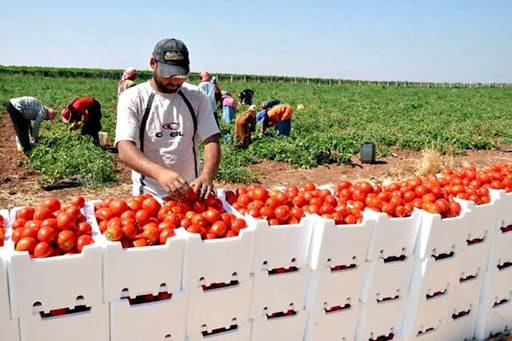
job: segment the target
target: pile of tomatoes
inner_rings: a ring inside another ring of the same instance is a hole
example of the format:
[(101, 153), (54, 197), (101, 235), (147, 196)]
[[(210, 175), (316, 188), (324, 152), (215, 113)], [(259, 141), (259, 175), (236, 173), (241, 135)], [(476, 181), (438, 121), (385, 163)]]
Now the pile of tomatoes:
[(0, 247), (4, 246), (5, 232), (5, 221), (3, 216), (1, 214), (0, 217)]
[(292, 202), (293, 192), (285, 192), (277, 189), (269, 191), (259, 185), (254, 184), (247, 187), (243, 186), (239, 187), (234, 191), (225, 191), (225, 197), (226, 201), (242, 214), (248, 214), (256, 218), (265, 218), (271, 225), (298, 224), (304, 215), (304, 211), (298, 207), (294, 207)]
[(247, 226), (245, 220), (241, 219), (230, 213), (225, 212), (222, 202), (216, 196), (211, 196), (204, 200), (200, 200), (197, 193), (192, 190), (184, 196), (174, 199), (166, 198), (161, 205), (153, 196), (146, 194), (138, 195), (127, 199), (115, 198), (109, 198), (95, 205), (95, 216), (98, 222), (100, 230), (107, 239), (113, 241), (120, 241), (124, 248), (165, 244), (168, 238), (175, 236), (175, 229), (182, 227), (189, 232), (200, 234), (203, 239), (212, 239), (237, 236), (240, 230)]
[(83, 197), (76, 197), (71, 202), (61, 203), (56, 197), (51, 197), (43, 203), (35, 207), (31, 206), (27, 206), (20, 209), (16, 213), (15, 219), (12, 224), (12, 234), (11, 238), (15, 244), (15, 251), (27, 251), (33, 258), (42, 258), (67, 254), (71, 254), (80, 253), (85, 246), (94, 243), (91, 226), (86, 220), (85, 216), (81, 212), (81, 208), (85, 206), (85, 201)]
[(390, 217), (394, 217), (401, 218), (410, 216), (415, 208), (424, 210), (430, 213), (439, 214), (444, 218), (454, 217), (460, 215), (461, 210), (461, 206), (443, 190), (441, 184), (436, 176), (431, 176), (424, 178), (416, 177), (403, 181), (393, 183), (387, 186), (381, 186), (373, 185), (368, 182), (364, 181), (357, 182), (353, 185), (350, 181), (344, 180), (337, 183), (335, 191), (338, 198), (352, 207), (356, 207), (362, 210), (366, 208), (379, 212), (385, 213)]

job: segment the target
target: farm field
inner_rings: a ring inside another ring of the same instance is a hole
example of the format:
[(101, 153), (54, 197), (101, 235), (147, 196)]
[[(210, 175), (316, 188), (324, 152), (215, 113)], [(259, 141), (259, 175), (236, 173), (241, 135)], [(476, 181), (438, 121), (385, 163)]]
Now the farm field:
[[(494, 151), (512, 142), (512, 88), (426, 88), (413, 86), (343, 85), (324, 85), (285, 83), (231, 82), (223, 80), (220, 87), (234, 94), (245, 88), (255, 89), (255, 104), (274, 97), (296, 106), (301, 103), (306, 108), (294, 114), (291, 138), (275, 136), (272, 130), (263, 140), (255, 136), (249, 149), (243, 151), (234, 148), (230, 142), (223, 144), (223, 158), (217, 181), (225, 185), (270, 180), (284, 177), (269, 177), (269, 171), (276, 170), (285, 177), (295, 172), (298, 179), (302, 178), (314, 181), (321, 174), (365, 176), (371, 178), (399, 172), (402, 155), (412, 163), (420, 157), (419, 151), (430, 147), (462, 161), (469, 156), (473, 165), (481, 159), (478, 153), (465, 156), (467, 150), (486, 150), (494, 156), (486, 155), (485, 159), (509, 160), (509, 154)], [(63, 178), (78, 177), (85, 181), (92, 190), (122, 186), (130, 182), (127, 170), (116, 161), (115, 155), (94, 147), (90, 141), (79, 136), (78, 131), (69, 132), (63, 123), (58, 120), (43, 123), (40, 142), (27, 162), (20, 154), (9, 156), (10, 167), (25, 169), (31, 182), (36, 178), (39, 184), (49, 183)], [(2, 74), (0, 78), (0, 103), (17, 96), (33, 95), (58, 111), (76, 96), (92, 95), (102, 103), (103, 131), (114, 137), (117, 94), (117, 79), (48, 77), (30, 75)], [(378, 158), (385, 161), (387, 165), (362, 166), (355, 169), (370, 169), (365, 173), (354, 172), (355, 155), (363, 141), (375, 141), (378, 146)], [(5, 126), (1, 148), (9, 148), (14, 145), (14, 130)], [(222, 123), (222, 133), (233, 135), (231, 126)], [(8, 181), (4, 184), (12, 190), (13, 184)], [(247, 108), (243, 105), (238, 112)], [(4, 113), (2, 120), (8, 120)], [(331, 169), (327, 173), (321, 169)], [(11, 124), (4, 121), (2, 125)]]

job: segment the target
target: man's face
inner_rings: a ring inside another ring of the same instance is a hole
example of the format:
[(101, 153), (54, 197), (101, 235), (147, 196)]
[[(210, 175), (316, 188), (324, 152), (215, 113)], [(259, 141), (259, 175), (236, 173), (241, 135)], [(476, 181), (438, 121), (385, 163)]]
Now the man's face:
[(153, 78), (159, 92), (164, 93), (175, 93), (183, 84), (187, 80), (187, 76), (181, 76), (161, 77), (158, 68), (158, 64), (156, 60), (152, 57), (150, 64), (153, 70)]

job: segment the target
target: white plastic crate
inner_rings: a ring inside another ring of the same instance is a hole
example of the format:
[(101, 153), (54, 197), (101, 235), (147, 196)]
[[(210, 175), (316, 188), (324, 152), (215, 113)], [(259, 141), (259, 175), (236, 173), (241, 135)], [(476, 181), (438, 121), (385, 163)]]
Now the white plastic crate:
[(128, 299), (123, 299), (110, 303), (110, 329), (111, 341), (180, 341), (185, 339), (186, 335), (187, 310), (188, 306), (188, 292), (175, 292), (169, 300), (165, 300), (153, 302), (131, 305)]
[(512, 327), (512, 266), (499, 270), (489, 270), (486, 275), (481, 295), (478, 313), (478, 317), (475, 334), (477, 339), (482, 340), (504, 331), (506, 328), (510, 330)]
[(278, 268), (288, 268), (293, 266), (300, 268), (307, 264), (311, 235), (311, 218), (308, 216), (302, 218), (300, 224), (270, 226), (267, 221), (262, 219), (256, 219), (248, 215), (244, 217), (251, 226), (255, 225), (254, 251), (251, 272), (254, 273), (264, 270), (270, 270)]
[(18, 319), (11, 319), (10, 316), (3, 316), (1, 317), (0, 318), (0, 329), (1, 333), (0, 334), (0, 338), (1, 340), (10, 341), (19, 341), (19, 324)]
[(489, 258), (490, 246), (490, 241), (481, 243), (469, 245), (462, 252), (457, 255), (458, 259), (458, 280), (456, 283), (453, 291), (454, 295), (454, 304), (467, 301), (468, 299), (476, 297), (479, 298), (486, 273), (487, 259)]
[[(102, 302), (103, 298), (102, 267), (102, 255), (103, 251), (98, 233), (93, 232), (94, 244), (85, 246), (81, 253), (77, 254), (43, 258), (32, 259), (28, 253), (15, 251), (13, 241), (9, 238), (6, 243), (11, 309), (11, 317), (16, 318), (28, 318), (35, 314), (61, 308), (71, 308), (79, 305), (94, 306)], [(10, 211), (10, 217), (12, 222), (19, 207)]]
[(487, 265), (488, 271), (496, 269), (498, 265), (502, 266), (505, 264), (512, 262), (512, 225), (502, 227), (497, 230), (494, 239), (490, 248), (490, 252), (489, 259)]
[[(501, 201), (499, 213), (498, 221), (501, 225), (502, 226), (507, 226), (512, 225), (512, 193), (507, 193), (504, 191), (497, 191), (500, 192), (501, 197)], [(494, 189), (489, 192), (494, 192)]]
[(184, 231), (184, 235), (186, 239), (183, 266), (182, 289), (189, 290), (199, 288), (203, 285), (209, 285), (215, 283), (228, 283), (235, 279), (243, 284), (248, 282), (250, 277), (250, 266), (252, 261), (254, 236), (255, 229), (253, 224), (246, 220), (248, 224), (247, 228), (241, 230), (238, 236), (226, 238), (207, 240), (202, 240), (200, 234), (194, 234)]
[(409, 300), (404, 321), (404, 335), (427, 338), (427, 335), (439, 335), (443, 332), (442, 328), (446, 325), (449, 315), (450, 308), (452, 307), (453, 292), (459, 279), (459, 271), (458, 258), (455, 256), (448, 258), (439, 260), (429, 259), (425, 260), (419, 259), (415, 267), (411, 280), (409, 292)]
[(20, 319), (20, 329), (21, 341), (89, 341), (93, 340), (104, 341), (109, 340), (109, 317), (108, 304), (101, 303), (94, 306), (88, 311), (44, 318), (39, 315), (36, 315)]
[(309, 315), (304, 338), (305, 341), (347, 341), (354, 340), (356, 335), (357, 327), (362, 307), (361, 302), (355, 302), (354, 304), (344, 309), (329, 312), (324, 310), (317, 314), (315, 313), (310, 313)]
[(188, 336), (186, 340), (189, 341), (249, 341), (251, 336), (251, 331), (252, 325), (250, 321), (246, 321), (245, 323), (239, 323), (231, 326), (230, 330), (221, 330), (217, 331), (213, 334), (198, 335)]
[(453, 307), (450, 312), (444, 328), (444, 333), (443, 340), (449, 341), (472, 340), (474, 335), (477, 319), (478, 311), (479, 293), (475, 293), (478, 295), (472, 299), (468, 299), (465, 303), (456, 305), (452, 304)]
[(98, 235), (104, 249), (103, 260), (103, 266), (104, 302), (112, 302), (124, 297), (129, 297), (133, 298), (139, 295), (150, 294), (156, 295), (160, 291), (175, 292), (181, 290), (183, 256), (185, 245), (184, 233), (180, 229), (176, 230), (176, 236), (168, 239), (165, 245), (156, 245), (145, 247), (129, 248), (123, 249), (121, 243), (107, 240), (100, 232), (94, 213), (94, 204), (99, 201), (87, 202), (86, 209), (87, 218)]
[(264, 315), (269, 312), (284, 312), (290, 309), (297, 310), (303, 310), (305, 307), (305, 303), (308, 285), (310, 270), (308, 266), (304, 266), (296, 271), (271, 274), (266, 271), (259, 271), (253, 275), (253, 286), (250, 318), (254, 318)]
[(494, 238), (494, 233), (502, 223), (499, 218), (499, 214), (501, 209), (503, 191), (490, 191), (490, 196), (491, 200), (489, 204), (475, 205), (473, 201), (458, 200), (459, 203), (469, 211), (469, 224), (466, 225), (466, 232), (465, 241), (471, 241), (477, 239), (481, 239), (485, 242)]
[(360, 301), (363, 287), (368, 273), (368, 263), (362, 259), (358, 259), (359, 263), (352, 267), (348, 267), (343, 269), (337, 268), (322, 270), (312, 271), (310, 279), (306, 303), (306, 308), (309, 312), (320, 314), (325, 309), (329, 310), (334, 307), (341, 306), (345, 306), (346, 304), (355, 305)]
[(199, 339), (203, 336), (203, 332), (210, 333), (219, 328), (228, 328), (232, 325), (244, 325), (249, 319), (252, 288), (252, 280), (231, 286), (216, 289), (212, 289), (204, 291), (201, 287), (189, 290), (189, 306), (188, 311), (187, 334), (191, 339)]
[(294, 315), (279, 317), (269, 318), (266, 316), (260, 316), (253, 321), (251, 340), (254, 341), (273, 340), (286, 341), (292, 341), (303, 340), (308, 315), (305, 310), (300, 310)]
[(406, 294), (395, 300), (376, 303), (363, 304), (356, 335), (356, 340), (361, 341), (375, 340), (381, 337), (389, 337), (392, 335), (390, 334), (397, 335), (401, 334), (408, 297)]
[(359, 264), (365, 261), (367, 256), (371, 240), (375, 229), (376, 223), (375, 219), (369, 218), (365, 215), (362, 223), (350, 225), (336, 225), (333, 220), (323, 218), (317, 215), (313, 215), (311, 220), (312, 228), (311, 244), (309, 255), (309, 265), (314, 270), (320, 270), (329, 269), (338, 266), (348, 266), (352, 264)]
[(384, 260), (379, 258), (369, 263), (369, 268), (362, 292), (361, 298), (363, 302), (392, 300), (408, 293), (410, 280), (416, 260), (414, 256), (410, 256), (405, 259), (385, 262)]
[(462, 207), (461, 214), (457, 217), (441, 219), (440, 214), (431, 214), (425, 211), (421, 211), (421, 222), (416, 243), (415, 253), (419, 258), (426, 259), (433, 255), (453, 253), (455, 254), (462, 251), (466, 245), (466, 232), (470, 222), (470, 212), (467, 207)]
[(414, 252), (414, 247), (420, 223), (420, 211), (415, 209), (410, 217), (400, 218), (390, 218), (384, 213), (376, 212), (367, 208), (365, 211), (365, 217), (376, 219), (375, 231), (372, 238), (369, 249), (368, 260), (373, 260), (379, 258), (397, 257), (402, 255), (409, 256)]

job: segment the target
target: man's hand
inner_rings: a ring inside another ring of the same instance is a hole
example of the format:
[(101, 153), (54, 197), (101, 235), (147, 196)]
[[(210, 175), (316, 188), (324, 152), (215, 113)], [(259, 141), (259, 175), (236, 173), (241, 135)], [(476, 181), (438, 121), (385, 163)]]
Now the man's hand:
[(186, 180), (182, 177), (176, 172), (169, 169), (165, 169), (160, 171), (156, 179), (165, 191), (167, 191), (170, 197), (174, 197), (183, 195), (187, 193), (190, 187)]
[(196, 193), (198, 193), (201, 199), (204, 199), (215, 193), (215, 191), (212, 179), (202, 175), (192, 181), (190, 185)]

